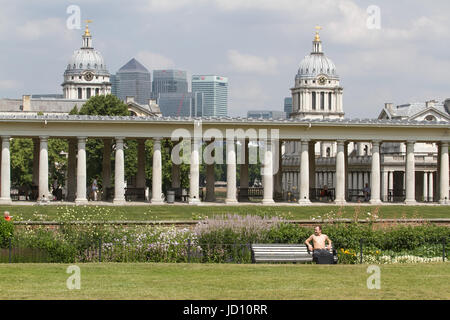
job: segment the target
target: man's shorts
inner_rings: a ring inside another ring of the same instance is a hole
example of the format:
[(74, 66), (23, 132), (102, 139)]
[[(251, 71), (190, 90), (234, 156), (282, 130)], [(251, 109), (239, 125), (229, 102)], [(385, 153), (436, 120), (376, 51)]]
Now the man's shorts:
[(333, 254), (329, 251), (326, 249), (315, 249), (313, 253), (313, 262), (315, 262), (317, 264), (332, 264), (334, 263), (333, 258)]

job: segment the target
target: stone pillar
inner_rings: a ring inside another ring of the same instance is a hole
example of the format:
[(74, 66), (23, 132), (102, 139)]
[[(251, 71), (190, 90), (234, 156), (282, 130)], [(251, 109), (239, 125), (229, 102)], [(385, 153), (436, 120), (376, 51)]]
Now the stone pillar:
[[(172, 174), (172, 178), (171, 187), (175, 189), (181, 188), (181, 178), (180, 165), (175, 165), (177, 164), (172, 163), (171, 174)], [(177, 142), (173, 147), (177, 144), (181, 142)]]
[(262, 165), (262, 172), (261, 172), (263, 180), (263, 186), (264, 192), (262, 204), (274, 204), (273, 195), (273, 166), (272, 162), (273, 158), (273, 142), (270, 140), (266, 140), (266, 143), (264, 153), (264, 161)]
[(429, 174), (429, 186), (428, 191), (431, 203), (432, 201), (433, 203), (435, 198), (434, 195), (434, 174), (435, 173), (431, 172)]
[[(161, 142), (161, 138), (153, 138), (153, 156), (152, 179), (152, 196), (151, 203), (156, 204), (161, 204), (164, 202), (162, 196), (162, 165)], [(144, 170), (145, 173), (145, 167)], [(145, 182), (144, 185), (145, 187)]]
[(388, 186), (389, 172), (387, 171), (383, 171), (382, 174), (382, 189), (381, 200), (383, 201), (387, 201), (388, 197)]
[(439, 186), (440, 193), (439, 204), (450, 204), (449, 197), (449, 151), (448, 153), (449, 143), (447, 142), (442, 142), (440, 145), (440, 179), (439, 183), (440, 187)]
[(380, 181), (381, 183), (380, 174), (381, 169), (380, 166), (380, 141), (372, 141), (372, 153), (371, 176), (371, 193), (370, 204), (381, 204), (380, 193)]
[(316, 187), (316, 174), (315, 155), (315, 142), (310, 140), (309, 145), (309, 188), (311, 189), (315, 189)]
[(1, 157), (1, 189), (0, 204), (11, 204), (12, 202), (10, 192), (11, 194), (11, 181), (10, 177), (11, 173), (10, 154), (10, 136), (2, 136)]
[[(344, 144), (344, 148), (345, 166), (345, 198), (347, 201), (348, 197), (348, 158), (348, 146), (349, 142), (347, 140)], [(333, 182), (331, 183), (334, 185), (336, 183), (334, 177), (333, 172), (332, 174), (332, 178)]]
[(343, 206), (346, 202), (345, 197), (345, 156), (344, 147), (345, 141), (341, 140), (338, 140), (337, 143), (336, 166), (336, 188), (335, 190), (336, 194), (335, 203)]
[(77, 184), (76, 178), (77, 172), (77, 141), (74, 139), (69, 139), (68, 144), (68, 155), (67, 188), (67, 192), (66, 201), (75, 201), (76, 196)]
[(423, 200), (424, 202), (428, 202), (429, 201), (428, 186), (428, 172), (424, 171), (426, 172), (423, 172)]
[(237, 203), (236, 192), (236, 156), (235, 143), (234, 139), (226, 139), (226, 147), (227, 181), (227, 194), (225, 202), (226, 204), (230, 204)]
[(299, 204), (307, 205), (311, 203), (310, 199), (309, 190), (310, 185), (309, 176), (310, 171), (309, 168), (309, 140), (301, 140), (300, 167), (300, 177), (299, 200)]
[[(145, 139), (138, 139), (138, 148), (137, 153), (138, 151), (137, 158), (138, 156), (137, 163), (136, 188), (146, 188), (146, 182), (145, 161)], [(159, 140), (159, 146), (161, 149), (161, 144)], [(154, 171), (154, 166), (153, 169)]]
[(200, 160), (199, 155), (200, 141), (197, 137), (191, 140), (191, 145), (190, 168), (190, 179), (189, 202), (191, 204), (196, 204), (200, 203), (199, 194), (199, 168)]
[(48, 168), (48, 136), (41, 136), (40, 139), (39, 165), (39, 189), (38, 200), (49, 200), (48, 176), (49, 175)]
[(115, 179), (114, 198), (113, 203), (121, 205), (125, 204), (125, 193), (124, 184), (125, 178), (124, 161), (125, 163), (124, 154), (124, 137), (116, 137), (115, 150)]
[(88, 201), (86, 195), (87, 194), (86, 189), (87, 182), (86, 171), (86, 137), (78, 137), (78, 145), (77, 168), (77, 192), (75, 202), (77, 204), (86, 204)]
[(111, 187), (111, 147), (112, 143), (111, 139), (103, 139), (103, 143), (104, 145), (103, 150), (102, 171), (102, 182), (103, 200), (106, 201), (107, 199), (107, 189)]
[(406, 149), (406, 171), (405, 175), (406, 189), (406, 197), (405, 204), (416, 204), (415, 195), (415, 164), (414, 149), (415, 141), (408, 141)]

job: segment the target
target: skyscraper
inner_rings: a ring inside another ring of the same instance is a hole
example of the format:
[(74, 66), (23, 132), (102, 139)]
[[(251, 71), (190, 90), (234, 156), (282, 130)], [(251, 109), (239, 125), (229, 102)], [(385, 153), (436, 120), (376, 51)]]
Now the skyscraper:
[(112, 86), (113, 84), (112, 92), (119, 98), (125, 101), (127, 96), (132, 96), (137, 103), (144, 105), (146, 105), (151, 97), (151, 74), (143, 65), (133, 58), (122, 67), (119, 70), (112, 80)]
[(227, 116), (228, 94), (228, 78), (220, 76), (214, 75), (192, 75), (192, 93), (203, 92), (203, 116)]
[(203, 99), (203, 94), (200, 92), (195, 93), (188, 92), (184, 93), (158, 93), (158, 104), (160, 108), (161, 112), (163, 116), (182, 117), (194, 117), (201, 116), (203, 107), (202, 103)]
[(186, 71), (178, 70), (154, 70), (153, 75), (152, 92), (153, 98), (157, 99), (159, 93), (184, 93), (188, 92), (188, 84), (187, 80)]
[(293, 112), (292, 105), (293, 102), (292, 97), (286, 97), (284, 100), (284, 111), (286, 114), (288, 118), (290, 114), (291, 113)]

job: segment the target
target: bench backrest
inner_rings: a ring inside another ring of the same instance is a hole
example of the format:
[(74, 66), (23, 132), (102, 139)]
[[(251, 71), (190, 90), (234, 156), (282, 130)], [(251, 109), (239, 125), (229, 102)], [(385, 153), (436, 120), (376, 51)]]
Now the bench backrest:
[(307, 262), (312, 261), (312, 251), (310, 254), (308, 251), (306, 245), (302, 244), (251, 244), (252, 254), (252, 258), (253, 262)]

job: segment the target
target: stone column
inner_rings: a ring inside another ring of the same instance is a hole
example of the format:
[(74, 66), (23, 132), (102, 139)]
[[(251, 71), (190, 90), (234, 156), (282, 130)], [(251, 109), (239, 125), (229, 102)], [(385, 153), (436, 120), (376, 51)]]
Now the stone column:
[[(156, 204), (160, 204), (164, 203), (162, 196), (162, 165), (161, 142), (161, 138), (154, 138), (153, 149), (153, 156), (152, 179), (152, 196), (151, 203)], [(145, 181), (144, 184), (145, 186)]]
[(197, 138), (193, 138), (191, 141), (191, 145), (190, 168), (190, 179), (189, 202), (191, 204), (196, 204), (200, 203), (199, 194), (199, 168), (200, 160), (199, 156), (200, 140)]
[(429, 201), (428, 186), (428, 172), (424, 171), (426, 172), (423, 172), (423, 200), (424, 202), (428, 202)]
[(75, 201), (76, 196), (77, 184), (76, 178), (77, 172), (77, 141), (74, 139), (69, 139), (68, 144), (68, 155), (67, 188), (67, 192), (66, 201)]
[[(138, 150), (137, 168), (136, 183), (136, 187), (139, 188), (144, 188), (144, 190), (146, 186), (146, 182), (145, 161), (145, 139), (138, 139)], [(161, 144), (159, 140), (159, 146), (161, 149)], [(154, 171), (154, 166), (153, 169)]]
[(107, 199), (107, 189), (111, 187), (111, 147), (112, 143), (111, 139), (103, 139), (103, 143), (104, 145), (103, 150), (102, 171), (102, 182), (103, 200), (106, 201)]
[(1, 189), (0, 204), (11, 204), (12, 202), (10, 192), (11, 194), (11, 182), (10, 177), (11, 173), (10, 154), (10, 136), (2, 136), (1, 157)]
[(226, 144), (227, 178), (227, 194), (225, 202), (226, 204), (230, 204), (237, 203), (236, 192), (236, 158), (235, 141), (231, 139), (227, 139)]
[(86, 195), (87, 194), (86, 189), (87, 182), (86, 171), (86, 137), (78, 137), (78, 145), (77, 168), (77, 192), (76, 196), (75, 203), (79, 205), (82, 204), (86, 204), (88, 201)]
[(380, 166), (380, 141), (372, 141), (372, 153), (371, 176), (371, 193), (370, 204), (381, 204), (380, 193), (380, 181), (381, 183), (380, 174), (381, 169)]
[(116, 137), (115, 150), (115, 179), (114, 198), (113, 203), (116, 204), (121, 205), (125, 204), (125, 193), (124, 184), (125, 178), (124, 161), (125, 163), (124, 154), (124, 137)]
[(345, 141), (341, 140), (338, 140), (337, 143), (336, 166), (336, 190), (335, 188), (336, 196), (335, 203), (343, 206), (346, 202), (345, 197), (345, 156), (344, 147)]
[(316, 187), (316, 174), (315, 155), (315, 142), (310, 140), (309, 145), (309, 188), (311, 189), (315, 189)]
[(309, 165), (309, 140), (301, 140), (300, 167), (300, 177), (299, 200), (299, 204), (307, 205), (311, 203), (309, 193), (309, 172), (310, 174)]
[(261, 174), (263, 179), (263, 197), (262, 204), (274, 204), (273, 195), (273, 166), (272, 162), (273, 158), (273, 142), (270, 140), (266, 140), (265, 143), (266, 143), (264, 153), (264, 161), (262, 165), (262, 170)]
[(387, 201), (388, 197), (388, 181), (389, 175), (388, 171), (383, 171), (382, 174), (382, 193), (381, 198), (382, 196), (382, 201)]
[(410, 204), (408, 205), (416, 204), (415, 195), (415, 164), (414, 149), (415, 141), (408, 141), (406, 149), (406, 171), (405, 175), (406, 189), (406, 197), (405, 204)]
[[(175, 189), (181, 188), (181, 186), (180, 165), (177, 165), (172, 162), (172, 166), (171, 171), (172, 178), (171, 187)], [(177, 146), (175, 145), (181, 142), (177, 142), (173, 147)], [(172, 149), (171, 152), (172, 154)]]
[[(345, 166), (345, 198), (347, 201), (348, 197), (348, 159), (348, 146), (349, 142), (347, 140), (344, 144), (344, 148)], [(333, 182), (331, 183), (335, 184), (336, 183), (332, 173)]]
[(49, 172), (48, 171), (48, 136), (40, 136), (40, 142), (39, 165), (39, 190), (38, 199), (42, 201), (45, 197), (45, 200), (49, 200), (48, 176)]
[(442, 142), (440, 145), (440, 179), (439, 183), (440, 187), (440, 195), (439, 204), (450, 204), (449, 197), (449, 151), (448, 153), (449, 143), (447, 142)]
[(435, 198), (434, 195), (434, 179), (433, 179), (434, 174), (435, 173), (431, 172), (429, 174), (429, 186), (428, 191), (431, 203), (432, 201), (433, 203)]

